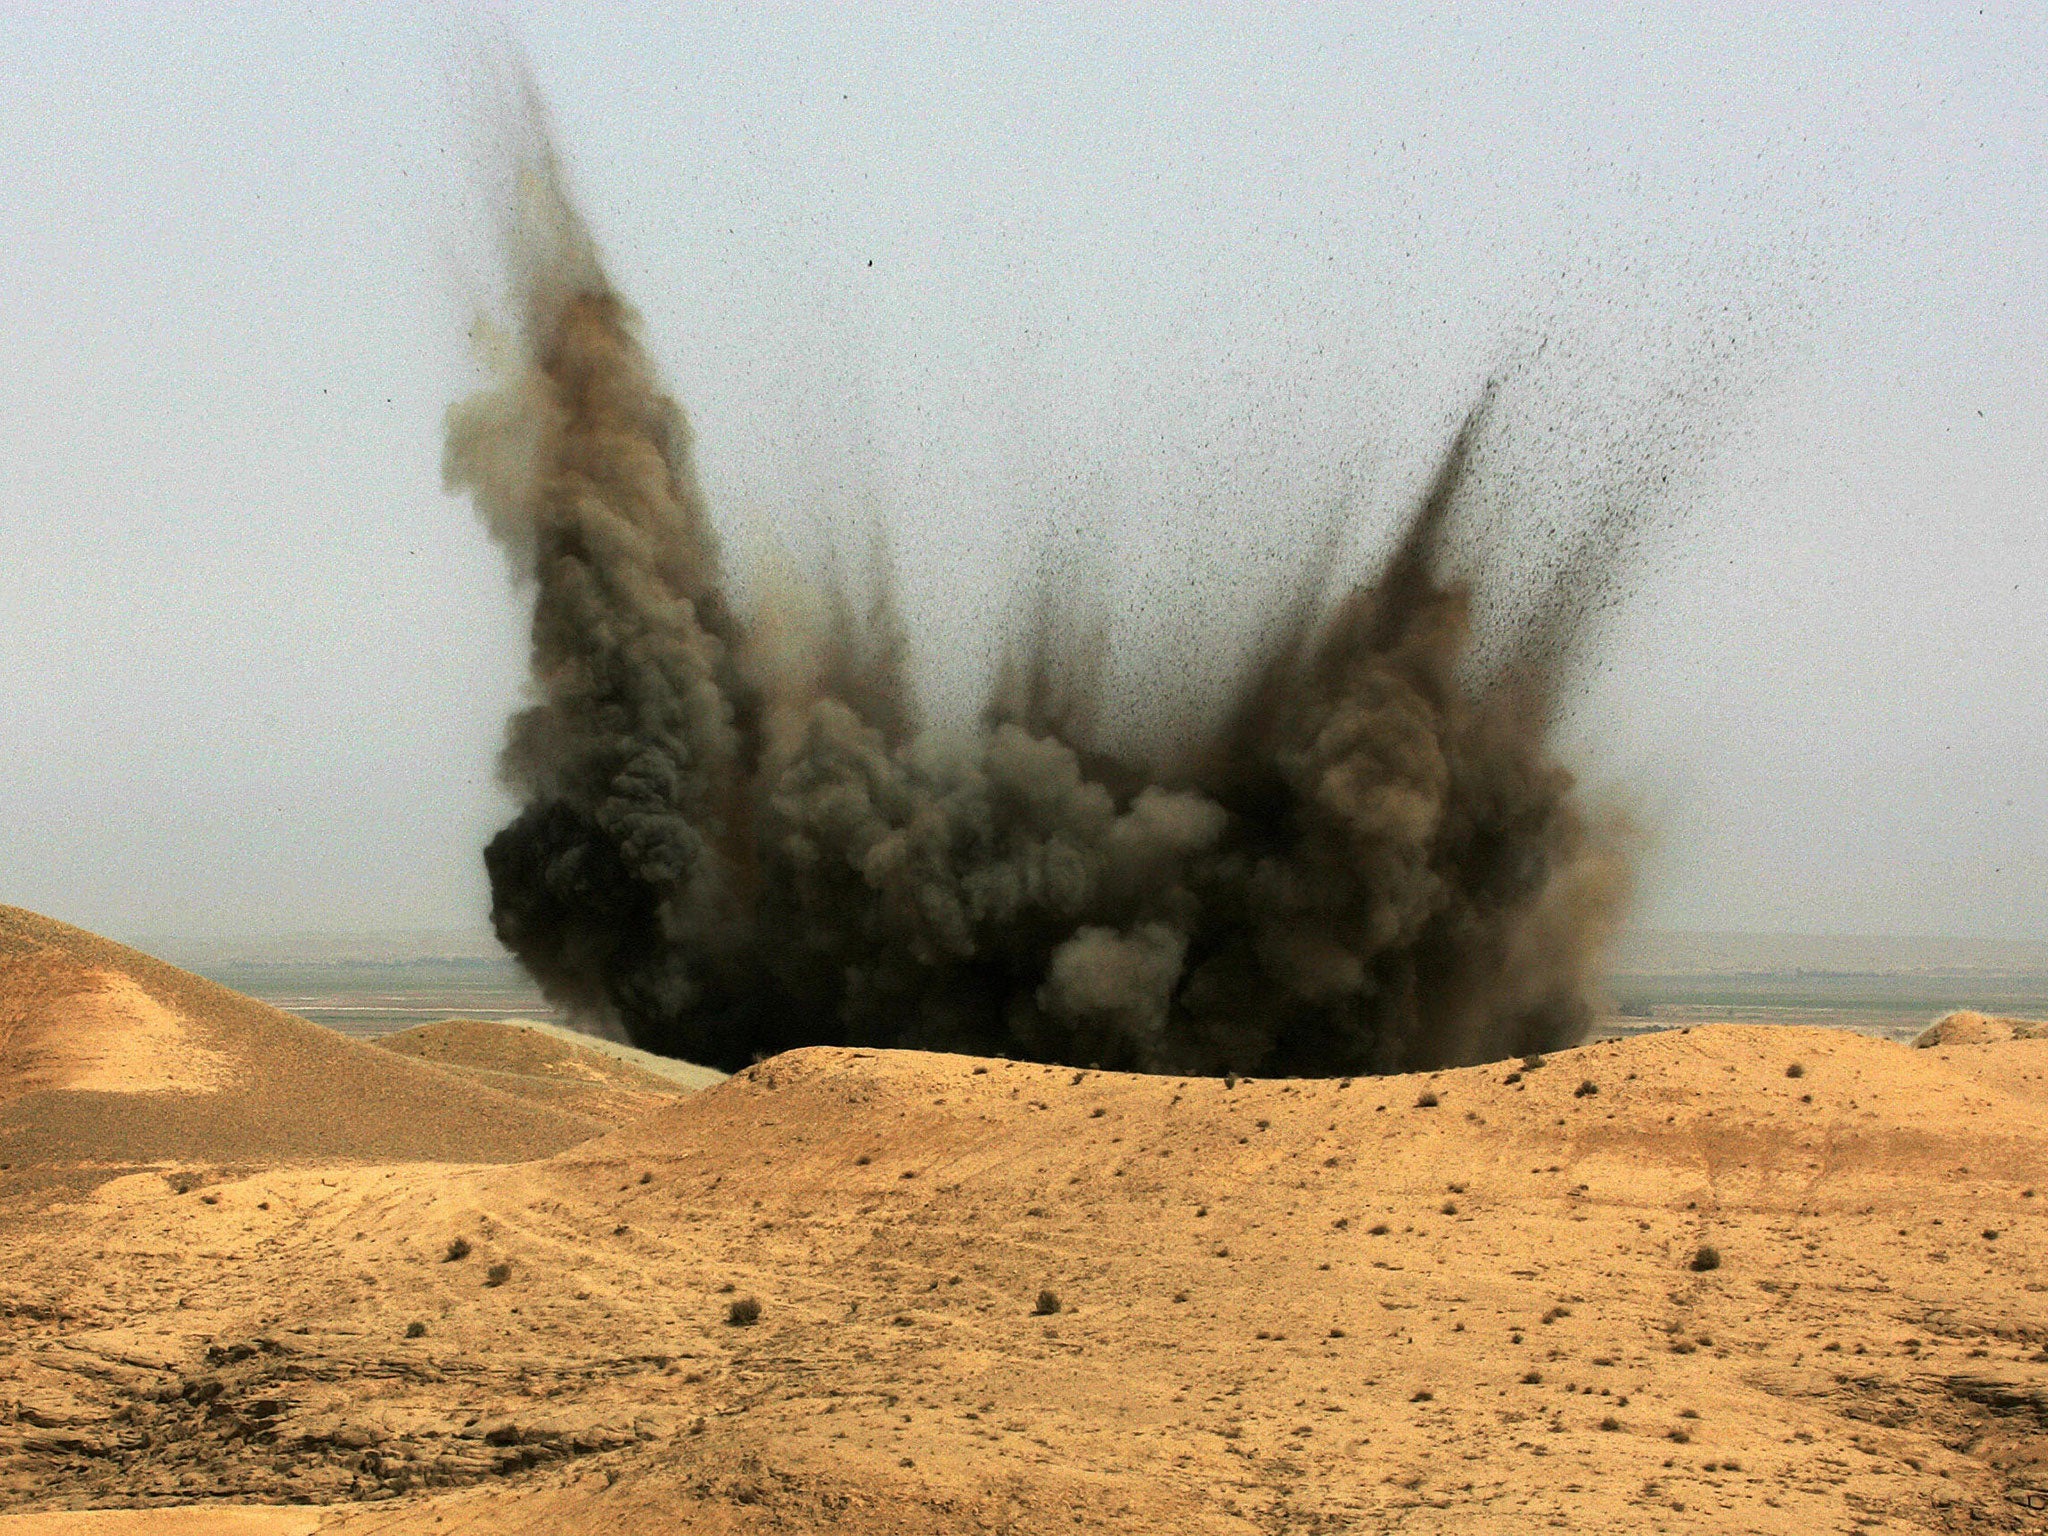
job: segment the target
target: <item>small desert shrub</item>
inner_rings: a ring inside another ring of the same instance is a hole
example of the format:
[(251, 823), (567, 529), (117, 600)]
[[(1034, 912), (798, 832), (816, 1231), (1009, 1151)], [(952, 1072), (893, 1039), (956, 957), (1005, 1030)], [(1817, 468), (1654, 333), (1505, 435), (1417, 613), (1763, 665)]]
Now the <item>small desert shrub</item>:
[(1719, 1269), (1721, 1262), (1721, 1257), (1716, 1248), (1710, 1245), (1703, 1245), (1697, 1249), (1690, 1262), (1690, 1269), (1696, 1272), (1705, 1272)]
[(1390, 1230), (1389, 1224), (1383, 1223), (1378, 1223), (1369, 1228), (1369, 1235), (1379, 1236), (1388, 1234)]
[(1454, 1201), (1446, 1200), (1440, 1207), (1441, 1214), (1448, 1216), (1455, 1216), (1459, 1210)]
[(490, 1287), (500, 1287), (511, 1279), (512, 1268), (508, 1261), (499, 1261), (490, 1266), (486, 1274), (485, 1284)]
[(1540, 1371), (1531, 1370), (1524, 1373), (1521, 1379), (1523, 1384), (1537, 1385), (1542, 1383), (1543, 1378)]
[(758, 1300), (751, 1296), (735, 1298), (729, 1305), (726, 1320), (728, 1325), (737, 1327), (754, 1325), (759, 1321), (761, 1306)]
[(1796, 1079), (1804, 1076), (1805, 1070), (1802, 1063), (1795, 1062), (1788, 1065), (1785, 1071), (1786, 1077)]
[(1522, 1070), (1527, 1071), (1536, 1070), (1546, 1065), (1546, 1059), (1539, 1053), (1533, 1053), (1522, 1059)]
[(427, 1332), (427, 1325), (421, 1321), (415, 1321), (408, 1323), (404, 1335), (408, 1339), (417, 1339), (425, 1336)]
[(1416, 1101), (1416, 1108), (1433, 1108), (1438, 1106), (1440, 1101), (1437, 1095), (1431, 1091), (1424, 1091)]
[(1582, 1080), (1580, 1085), (1574, 1090), (1574, 1096), (1580, 1098), (1597, 1095), (1599, 1091), (1598, 1085), (1591, 1080)]
[(1058, 1314), (1062, 1308), (1062, 1303), (1056, 1293), (1049, 1289), (1042, 1289), (1038, 1295), (1033, 1309), (1034, 1315), (1047, 1316)]
[(1417, 1390), (1411, 1397), (1411, 1402), (1419, 1403), (1433, 1401), (1433, 1392), (1427, 1388)]
[(465, 1258), (473, 1251), (468, 1239), (458, 1236), (449, 1241), (444, 1254), (444, 1262), (456, 1262)]
[(1620, 1431), (1621, 1427), (1620, 1421), (1610, 1414), (1601, 1420), (1598, 1427), (1601, 1431), (1610, 1432)]

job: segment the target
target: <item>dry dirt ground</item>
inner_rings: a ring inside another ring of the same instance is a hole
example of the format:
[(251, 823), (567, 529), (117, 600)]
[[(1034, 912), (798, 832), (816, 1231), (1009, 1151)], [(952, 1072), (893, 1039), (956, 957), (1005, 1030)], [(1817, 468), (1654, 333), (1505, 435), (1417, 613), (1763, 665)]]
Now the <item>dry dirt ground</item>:
[(1424, 1077), (1322, 1081), (1181, 1081), (900, 1052), (799, 1051), (695, 1094), (481, 1026), (437, 1026), (392, 1049), (299, 1038), (291, 1020), (72, 929), (0, 910), (0, 1510), (0, 1536), (349, 1532), (1115, 1532), (1918, 1531), (2048, 1528), (2047, 1039), (1915, 1049), (1847, 1034), (1712, 1026)]

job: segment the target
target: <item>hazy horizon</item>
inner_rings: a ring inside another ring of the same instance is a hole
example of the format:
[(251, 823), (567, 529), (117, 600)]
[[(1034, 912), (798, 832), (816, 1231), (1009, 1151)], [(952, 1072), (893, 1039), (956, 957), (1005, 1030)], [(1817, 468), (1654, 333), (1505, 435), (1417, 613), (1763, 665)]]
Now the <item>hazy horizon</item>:
[[(2048, 941), (1994, 940), (1935, 934), (1812, 934), (1635, 928), (1621, 934), (1614, 948), (1611, 972), (1618, 975), (1704, 971), (1773, 971), (1814, 968), (1901, 972), (1934, 968), (2013, 971), (2048, 976)], [(514, 963), (486, 926), (475, 927), (332, 931), (311, 930), (231, 933), (110, 933), (105, 936), (177, 963), (240, 961), (262, 964), (304, 959), (330, 963), (489, 959)]]
[[(685, 408), (736, 564), (778, 539), (803, 553), (812, 514), (877, 518), (894, 536), (926, 699), (941, 717), (970, 704), (1043, 521), (1102, 525), (1132, 645), (1170, 642), (1176, 603), (1222, 607), (1284, 563), (1332, 496), (1355, 497), (1357, 554), (1382, 537), (1483, 379), (1504, 369), (1508, 425), (1493, 494), (1567, 526), (1611, 494), (1649, 494), (1664, 510), (1570, 707), (1567, 745), (1594, 792), (1631, 804), (1649, 836), (1638, 931), (2048, 942), (2048, 370), (2047, 34), (2027, 7), (1802, 16), (1676, 7), (1448, 17), (1366, 6), (1252, 20), (1191, 11), (618, 15), (514, 5), (502, 26), (531, 56), (583, 207)], [(188, 6), (108, 19), (59, 9), (0, 15), (0, 188), (16, 322), (0, 340), (11, 580), (0, 587), (0, 755), (12, 811), (0, 836), (0, 898), (116, 937), (487, 932), (480, 846), (510, 808), (491, 777), (505, 713), (521, 700), (526, 605), (469, 510), (440, 492), (441, 413), (477, 380), (466, 332), (496, 283), (477, 47), (459, 22), (392, 7), (333, 14)]]

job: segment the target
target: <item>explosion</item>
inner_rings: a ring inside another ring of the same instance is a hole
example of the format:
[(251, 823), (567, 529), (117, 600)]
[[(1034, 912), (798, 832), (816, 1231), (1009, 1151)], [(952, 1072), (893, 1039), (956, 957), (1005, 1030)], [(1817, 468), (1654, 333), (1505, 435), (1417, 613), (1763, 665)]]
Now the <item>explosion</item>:
[(1168, 770), (1107, 751), (1084, 706), (1102, 657), (1053, 622), (1024, 626), (977, 722), (920, 725), (893, 604), (861, 612), (838, 586), (742, 615), (730, 600), (687, 421), (658, 376), (542, 141), (512, 251), (519, 326), (495, 384), (450, 410), (444, 468), (449, 489), (467, 492), (534, 592), (531, 703), (511, 719), (500, 773), (523, 807), (485, 848), (495, 931), (558, 1007), (620, 1028), (635, 1045), (731, 1070), (788, 1047), (823, 1044), (924, 1048), (1151, 1072), (1322, 1076), (1453, 1066), (1575, 1043), (1589, 1027), (1599, 957), (1628, 897), (1628, 868), (1612, 829), (1586, 811), (1546, 744), (1571, 581), (1511, 625), (1503, 661), (1474, 676), (1471, 585), (1442, 576), (1445, 530), (1488, 410), (1482, 397), (1377, 574), (1335, 600), (1304, 580), (1229, 708), (1181, 733), (1192, 745)]

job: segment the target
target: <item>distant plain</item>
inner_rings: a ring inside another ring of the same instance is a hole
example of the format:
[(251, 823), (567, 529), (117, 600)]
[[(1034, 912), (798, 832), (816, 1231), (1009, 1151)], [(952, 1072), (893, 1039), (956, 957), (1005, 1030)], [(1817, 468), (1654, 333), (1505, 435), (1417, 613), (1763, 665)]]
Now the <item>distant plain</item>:
[[(2048, 945), (1919, 937), (1857, 937), (1642, 931), (1626, 935), (1617, 947), (1609, 983), (1610, 1008), (1592, 1038), (1611, 1039), (1710, 1021), (1844, 1028), (1893, 1040), (1909, 1040), (1941, 1014), (1960, 1008), (2027, 1017), (2048, 1016)], [(528, 1019), (568, 1023), (487, 932), (478, 930), (355, 935), (297, 935), (244, 939), (204, 939), (146, 936), (131, 941), (207, 978), (360, 1040), (447, 1018)]]

